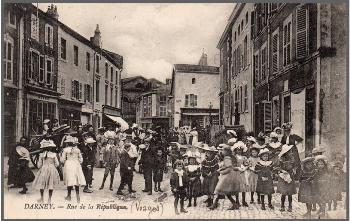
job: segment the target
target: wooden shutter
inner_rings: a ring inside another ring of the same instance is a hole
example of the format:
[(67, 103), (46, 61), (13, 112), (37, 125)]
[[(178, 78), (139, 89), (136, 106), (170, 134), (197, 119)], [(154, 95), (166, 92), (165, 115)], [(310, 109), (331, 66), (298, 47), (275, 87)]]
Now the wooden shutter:
[(75, 83), (73, 79), (71, 82), (71, 98), (76, 98), (75, 95)]
[(278, 69), (278, 34), (277, 32), (274, 36), (273, 34), (272, 43), (272, 66), (273, 74), (275, 75), (277, 73)]
[(84, 84), (84, 101), (85, 103), (88, 99), (87, 94), (88, 96), (87, 89), (88, 91), (87, 84)]
[(82, 83), (78, 83), (79, 87), (78, 89), (79, 91), (79, 100), (82, 100)]
[(49, 42), (51, 49), (53, 46), (53, 27), (51, 27), (50, 30), (50, 37)]
[(93, 88), (94, 87), (90, 86), (90, 98), (89, 102), (92, 103), (93, 101)]
[(308, 55), (308, 10), (307, 5), (302, 5), (296, 8), (296, 51), (297, 57), (298, 59), (303, 58)]
[(271, 132), (272, 128), (272, 105), (270, 101), (265, 101), (263, 104), (264, 120), (264, 131), (270, 130)]

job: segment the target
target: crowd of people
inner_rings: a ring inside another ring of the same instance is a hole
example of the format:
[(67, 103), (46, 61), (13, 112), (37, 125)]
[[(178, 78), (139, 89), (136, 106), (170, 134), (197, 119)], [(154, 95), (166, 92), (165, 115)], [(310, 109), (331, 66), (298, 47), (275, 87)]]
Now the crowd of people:
[[(135, 171), (143, 174), (145, 186), (142, 191), (149, 195), (155, 192), (163, 192), (164, 186), (169, 184), (162, 184), (164, 174), (171, 170), (170, 181), (170, 189), (174, 197), (174, 209), (176, 214), (187, 213), (185, 206), (185, 201), (189, 201), (187, 207), (197, 206), (199, 197), (206, 196), (205, 204), (211, 210), (217, 209), (220, 199), (227, 198), (232, 204), (229, 210), (236, 210), (257, 203), (261, 205), (261, 210), (274, 209), (273, 194), (280, 194), (281, 206), (280, 211), (293, 212), (293, 195), (297, 195), (299, 202), (305, 203), (307, 211), (304, 216), (311, 216), (311, 211), (319, 207), (318, 215), (325, 216), (327, 203), (329, 209), (337, 210), (337, 202), (341, 200), (341, 193), (345, 190), (344, 159), (340, 154), (330, 161), (324, 154), (326, 150), (320, 147), (313, 148), (312, 155), (300, 160), (297, 144), (304, 140), (297, 135), (291, 133), (293, 123), (286, 123), (267, 134), (260, 133), (256, 138), (252, 133), (245, 133), (238, 136), (235, 130), (227, 130), (228, 141), (216, 146), (209, 146), (205, 139), (198, 138), (199, 134), (195, 128), (183, 128), (176, 130), (165, 131), (162, 127), (144, 130), (134, 123), (129, 129), (122, 131), (119, 124), (112, 124), (105, 128), (99, 128), (96, 135), (91, 124), (84, 129), (81, 125), (76, 131), (69, 129), (59, 143), (54, 141), (48, 132), (39, 144), (42, 151), (39, 156), (38, 165), (39, 170), (35, 176), (28, 166), (29, 154), (24, 137), (10, 154), (8, 184), (23, 188), (19, 193), (24, 194), (28, 191), (26, 183), (32, 182), (33, 187), (41, 192), (39, 202), (44, 202), (44, 190), (48, 190), (48, 200), (50, 204), (53, 191), (62, 179), (67, 188), (66, 200), (71, 201), (71, 193), (74, 187), (77, 202), (80, 203), (79, 188), (83, 187), (83, 193), (93, 193), (94, 167), (104, 167), (103, 180), (98, 190), (103, 190), (109, 176), (109, 190), (113, 191), (113, 183), (117, 168), (119, 167), (120, 183), (116, 195), (124, 195), (125, 185), (130, 194), (136, 192), (133, 188), (133, 179)], [(61, 147), (57, 154), (57, 146)]]

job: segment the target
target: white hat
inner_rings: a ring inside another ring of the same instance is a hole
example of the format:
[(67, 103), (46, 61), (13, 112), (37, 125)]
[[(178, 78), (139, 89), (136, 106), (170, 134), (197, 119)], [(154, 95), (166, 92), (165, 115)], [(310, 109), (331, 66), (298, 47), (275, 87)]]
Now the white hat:
[(55, 143), (51, 140), (42, 140), (40, 143), (40, 148), (55, 147), (56, 147)]
[(261, 156), (261, 155), (266, 153), (269, 154), (269, 152), (270, 152), (268, 148), (263, 148), (265, 149), (261, 149), (258, 155)]
[(88, 137), (85, 141), (85, 143), (90, 144), (97, 142), (91, 137)]
[(321, 153), (322, 153), (326, 152), (325, 148), (321, 147), (316, 147), (318, 148), (314, 148), (312, 151), (312, 154)]
[(241, 149), (243, 149), (243, 152), (246, 152), (247, 150), (247, 146), (241, 141), (236, 142), (232, 147), (232, 150)]
[(289, 145), (285, 144), (282, 146), (282, 149), (278, 156), (281, 157), (282, 156), (293, 148), (293, 145)]
[(235, 143), (237, 142), (237, 138), (230, 138), (227, 143), (231, 146)]
[(22, 157), (19, 159), (25, 159), (29, 160), (30, 158), (30, 154), (29, 152), (25, 147), (21, 146), (17, 146), (16, 148), (16, 152)]
[(270, 138), (278, 138), (278, 134), (275, 132), (271, 132), (270, 134)]
[(135, 123), (133, 123), (132, 128), (137, 128), (139, 126)]
[(314, 158), (316, 162), (320, 160), (322, 160), (326, 162), (327, 163), (328, 162), (328, 158), (326, 156), (322, 155), (317, 155), (319, 156), (315, 156), (315, 158)]
[(282, 128), (281, 127), (277, 127), (272, 131), (276, 133), (278, 133), (275, 131), (280, 130), (282, 133)]
[(255, 138), (253, 136), (249, 136), (248, 138), (247, 136), (247, 140), (252, 142), (255, 143), (257, 142)]
[(187, 152), (182, 156), (185, 156), (189, 158), (192, 157), (192, 158), (196, 158), (196, 156), (193, 152), (189, 151)]
[(48, 119), (46, 119), (42, 122), (45, 124), (49, 123), (51, 121)]
[(76, 143), (76, 139), (74, 139), (75, 137), (70, 136), (66, 136), (64, 143)]
[(115, 139), (116, 137), (116, 133), (113, 131), (106, 131), (104, 134), (105, 138), (110, 139)]
[(140, 144), (139, 147), (141, 149), (145, 149), (146, 148), (145, 144)]
[(234, 136), (235, 137), (237, 137), (237, 135), (235, 131), (233, 130), (227, 130), (227, 134), (230, 134)]

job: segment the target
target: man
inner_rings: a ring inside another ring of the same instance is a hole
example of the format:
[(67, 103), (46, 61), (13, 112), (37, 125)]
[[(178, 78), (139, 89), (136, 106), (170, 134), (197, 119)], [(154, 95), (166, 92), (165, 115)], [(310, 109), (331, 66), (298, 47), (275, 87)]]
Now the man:
[(148, 195), (152, 195), (152, 172), (154, 168), (154, 164), (155, 154), (153, 148), (150, 148), (150, 144), (148, 140), (147, 142), (146, 140), (145, 145), (146, 146), (142, 153), (140, 161), (140, 166), (142, 166), (143, 170), (144, 177), (145, 181), (145, 189), (141, 191), (149, 193), (148, 194)]
[(96, 152), (95, 159), (96, 157), (95, 163), (96, 161), (96, 167), (100, 168), (101, 167), (102, 167), (103, 160), (103, 156), (102, 149), (105, 143), (107, 143), (107, 140), (104, 134), (105, 131), (103, 127), (99, 127), (101, 128), (98, 128), (98, 133), (96, 137), (96, 141), (97, 145), (96, 148)]
[(137, 192), (132, 189), (133, 173), (133, 162), (130, 156), (129, 157), (129, 153), (131, 145), (128, 143), (127, 142), (124, 146), (123, 150), (121, 151), (120, 158), (120, 170), (121, 182), (117, 192), (117, 195), (125, 195), (122, 193), (122, 189), (123, 191), (125, 184), (126, 186), (127, 184), (129, 193), (133, 193)]
[(135, 170), (135, 166), (137, 159), (139, 155), (138, 154), (137, 146), (136, 145), (132, 143), (132, 136), (131, 134), (127, 134), (126, 136), (126, 140), (124, 142), (125, 144), (129, 144), (130, 145), (130, 149), (129, 154), (133, 163), (133, 170)]
[(93, 191), (89, 189), (89, 187), (92, 188), (93, 172), (93, 168), (95, 161), (95, 153), (93, 147), (93, 146), (96, 142), (93, 138), (89, 137), (85, 140), (85, 146), (84, 144), (82, 149), (83, 159), (82, 168), (85, 178), (86, 182), (86, 186), (84, 188), (83, 192), (88, 193), (92, 193)]

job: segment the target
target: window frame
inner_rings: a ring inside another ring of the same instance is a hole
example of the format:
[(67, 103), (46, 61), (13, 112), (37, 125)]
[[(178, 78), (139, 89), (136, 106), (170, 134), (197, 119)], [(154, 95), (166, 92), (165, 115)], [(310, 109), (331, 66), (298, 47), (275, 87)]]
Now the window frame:
[(86, 52), (86, 70), (89, 71), (91, 70), (91, 56), (89, 52)]
[(75, 66), (79, 66), (79, 50), (78, 46), (74, 45), (73, 46), (73, 62)]
[(53, 26), (52, 26), (49, 24), (45, 24), (45, 44), (51, 48), (53, 48)]
[[(283, 22), (283, 66), (287, 66), (291, 63), (292, 57), (292, 41), (293, 27), (292, 18), (292, 14), (290, 14)], [(287, 43), (286, 28), (287, 27), (287, 32), (289, 27), (289, 40)], [(288, 52), (288, 47), (289, 49), (289, 60), (287, 63), (286, 56)], [(287, 26), (289, 26), (290, 24), (290, 27)]]
[(44, 83), (46, 80), (46, 60), (44, 55), (39, 55), (39, 63), (38, 82), (40, 83)]
[[(67, 40), (62, 37), (60, 39), (60, 58), (66, 61), (67, 57)], [(64, 44), (63, 43), (64, 40)], [(64, 47), (62, 46), (64, 45)], [(64, 54), (64, 58), (63, 56)]]
[[(5, 66), (4, 70), (5, 74), (6, 75), (2, 78), (6, 81), (13, 81), (14, 77), (14, 73), (13, 69), (14, 65), (14, 39), (7, 34), (6, 33), (4, 41), (5, 45), (4, 58), (3, 58)], [(8, 63), (10, 63), (10, 67), (11, 69), (10, 74), (10, 78), (8, 78)], [(10, 51), (11, 55), (9, 56), (11, 57), (9, 60), (8, 56), (8, 52)], [(10, 50), (8, 49), (9, 43), (10, 45)]]
[[(8, 26), (13, 28), (16, 29), (17, 22), (16, 18), (17, 20), (16, 14), (12, 11), (14, 10), (9, 10), (8, 13)], [(14, 24), (11, 23), (11, 16), (13, 16), (14, 22)]]
[[(272, 48), (271, 46), (272, 58), (271, 60), (272, 64), (272, 73), (273, 75), (277, 75), (279, 70), (279, 57), (280, 59), (279, 55), (280, 49), (279, 51), (280, 41), (279, 36), (280, 38), (279, 28), (277, 28), (272, 34), (272, 44), (271, 42)], [(274, 50), (273, 44), (274, 38), (274, 36), (277, 36), (277, 42), (276, 44), (277, 50), (275, 53)], [(276, 56), (276, 72), (274, 69), (274, 62), (273, 58), (275, 54)]]

